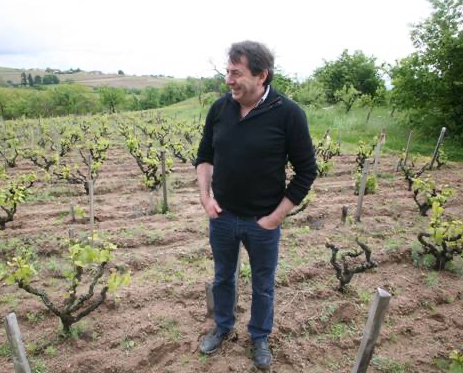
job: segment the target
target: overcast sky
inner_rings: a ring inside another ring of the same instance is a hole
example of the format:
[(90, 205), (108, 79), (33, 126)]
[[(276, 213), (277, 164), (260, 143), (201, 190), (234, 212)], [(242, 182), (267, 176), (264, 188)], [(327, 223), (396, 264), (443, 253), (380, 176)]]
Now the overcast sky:
[(275, 52), (277, 65), (287, 74), (303, 78), (308, 76), (326, 60), (334, 60), (347, 48), (350, 52), (361, 50), (368, 55), (377, 57), (378, 62), (393, 62), (408, 55), (414, 50), (410, 40), (410, 25), (426, 18), (431, 12), (431, 7), (427, 0), (260, 0), (166, 0), (162, 1), (82, 0), (78, 1), (60, 0), (0, 0), (0, 66), (22, 68), (80, 68), (84, 70), (99, 70), (111, 74), (121, 69), (127, 74), (163, 74), (177, 77), (213, 75), (212, 66), (224, 68), (226, 51), (232, 42), (249, 39), (263, 42)]

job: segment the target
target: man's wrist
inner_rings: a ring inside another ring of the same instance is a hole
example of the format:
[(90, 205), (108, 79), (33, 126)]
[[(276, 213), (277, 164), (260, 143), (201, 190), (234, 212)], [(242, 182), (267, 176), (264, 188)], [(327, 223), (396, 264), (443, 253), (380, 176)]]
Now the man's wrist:
[(280, 216), (279, 214), (273, 213), (268, 216), (268, 217), (272, 223), (276, 224), (274, 225), (279, 225), (284, 220), (284, 216)]
[(200, 194), (200, 198), (201, 200), (205, 199), (209, 199), (210, 197), (210, 196), (209, 192), (204, 191), (200, 191), (199, 196)]

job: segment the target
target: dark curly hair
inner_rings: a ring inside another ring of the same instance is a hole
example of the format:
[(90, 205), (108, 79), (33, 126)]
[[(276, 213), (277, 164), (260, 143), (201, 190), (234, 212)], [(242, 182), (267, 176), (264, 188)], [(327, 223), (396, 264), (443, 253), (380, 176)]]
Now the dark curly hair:
[(241, 57), (243, 56), (247, 57), (248, 67), (254, 77), (265, 70), (268, 70), (268, 75), (264, 83), (264, 87), (270, 84), (273, 78), (274, 72), (274, 57), (270, 50), (265, 45), (261, 43), (248, 40), (232, 44), (228, 53), (229, 58), (232, 63), (236, 64), (241, 62)]

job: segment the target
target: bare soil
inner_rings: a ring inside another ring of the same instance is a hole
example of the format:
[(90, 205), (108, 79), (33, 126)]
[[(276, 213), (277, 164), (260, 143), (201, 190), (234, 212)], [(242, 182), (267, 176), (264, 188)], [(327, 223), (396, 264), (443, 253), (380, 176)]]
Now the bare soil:
[[(453, 269), (436, 272), (416, 263), (417, 233), (426, 229), (428, 218), (421, 217), (402, 176), (395, 172), (396, 158), (384, 157), (380, 165), (379, 188), (375, 194), (366, 196), (361, 223), (353, 222), (357, 198), (354, 194), (351, 171), (355, 168), (353, 155), (335, 157), (335, 168), (328, 177), (318, 178), (313, 186), (317, 197), (304, 212), (286, 220), (283, 224), (276, 292), (274, 331), (270, 340), (274, 356), (273, 372), (347, 372), (351, 371), (361, 339), (373, 293), (378, 286), (392, 293), (389, 310), (382, 328), (369, 372), (414, 372), (427, 373), (443, 371), (450, 351), (463, 346), (463, 290), (461, 258), (457, 258)], [(114, 147), (96, 185), (96, 202), (97, 230), (118, 245), (114, 262), (132, 270), (132, 284), (122, 288), (99, 308), (76, 325), (72, 337), (59, 339), (60, 323), (37, 298), (13, 286), (2, 283), (0, 290), (0, 315), (16, 312), (29, 358), (37, 372), (70, 373), (103, 372), (108, 373), (185, 372), (255, 372), (251, 357), (251, 345), (246, 328), (250, 310), (251, 286), (245, 270), (240, 278), (236, 330), (215, 355), (208, 357), (199, 354), (198, 342), (214, 323), (206, 315), (205, 283), (212, 280), (213, 271), (212, 258), (208, 242), (208, 221), (199, 203), (194, 168), (185, 164), (177, 164), (169, 182), (169, 214), (147, 215), (148, 193), (140, 182), (141, 177), (135, 162), (124, 150)], [(88, 232), (87, 217), (71, 223), (68, 206), (72, 202), (88, 209), (83, 187), (39, 182), (34, 199), (21, 206), (15, 219), (0, 235), (0, 259), (5, 261), (14, 254), (17, 244), (29, 245), (36, 254), (39, 277), (32, 285), (45, 289), (55, 301), (60, 299), (65, 288), (62, 271), (65, 267), (65, 257), (58, 245), (66, 237), (71, 226), (79, 235)], [(344, 294), (337, 291), (338, 282), (329, 261), (331, 253), (325, 246), (325, 238), (344, 248), (356, 248), (356, 235), (371, 247), (377, 268), (355, 276)], [(463, 165), (453, 164), (431, 172), (439, 184), (448, 184), (458, 192), (448, 203), (446, 210), (461, 219), (463, 212)], [(4, 330), (0, 330), (0, 373), (13, 372), (13, 362), (9, 354)], [(341, 207), (349, 204), (349, 217), (345, 226), (340, 223)], [(21, 164), (14, 172), (34, 170), (30, 164)], [(242, 252), (245, 269), (248, 256)]]

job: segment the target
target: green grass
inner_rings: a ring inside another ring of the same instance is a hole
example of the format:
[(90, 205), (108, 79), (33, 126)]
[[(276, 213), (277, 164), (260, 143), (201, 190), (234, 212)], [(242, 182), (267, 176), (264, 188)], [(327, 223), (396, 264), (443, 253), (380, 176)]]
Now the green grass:
[(122, 350), (127, 352), (135, 348), (136, 345), (134, 341), (128, 337), (125, 337), (120, 343), (120, 347)]
[(403, 362), (405, 363), (398, 362), (387, 357), (376, 356), (372, 360), (372, 364), (375, 368), (381, 372), (394, 373), (406, 373), (411, 371), (411, 366), (409, 362)]
[(10, 346), (8, 342), (4, 342), (3, 344), (0, 344), (0, 357), (4, 357), (8, 358), (11, 357), (11, 350)]
[[(403, 124), (405, 120), (400, 113), (396, 113), (394, 117), (390, 117), (390, 109), (386, 107), (375, 108), (368, 123), (366, 123), (368, 108), (354, 107), (347, 115), (342, 107), (330, 107), (317, 109), (304, 107), (308, 119), (311, 136), (316, 139), (321, 139), (327, 129), (330, 129), (331, 137), (334, 141), (338, 141), (340, 135), (342, 153), (352, 154), (356, 152), (357, 144), (359, 140), (367, 141), (380, 134), (381, 129), (385, 127), (387, 138), (384, 148), (385, 152), (400, 153), (406, 146), (410, 129)], [(209, 107), (200, 108), (197, 96), (179, 103), (160, 109), (167, 116), (181, 120), (197, 120), (200, 116), (203, 124)], [(431, 156), (435, 148), (438, 136), (432, 137), (421, 134), (414, 129), (410, 146), (410, 153)], [(461, 145), (451, 141), (448, 133), (444, 139), (446, 152), (452, 161), (463, 161), (463, 153), (461, 149)]]
[[(396, 113), (394, 117), (390, 118), (390, 109), (385, 107), (375, 108), (368, 123), (366, 123), (367, 108), (353, 108), (347, 115), (343, 109), (334, 107), (316, 109), (306, 108), (305, 109), (309, 123), (310, 130), (312, 138), (321, 139), (327, 129), (330, 129), (331, 138), (337, 142), (340, 134), (341, 144), (341, 151), (344, 153), (355, 153), (358, 141), (361, 140), (365, 141), (370, 140), (375, 136), (379, 135), (382, 128), (386, 130), (387, 139), (384, 148), (385, 152), (401, 152), (406, 146), (410, 129), (403, 124), (403, 119), (400, 113)], [(420, 134), (414, 129), (410, 146), (410, 152), (413, 154), (419, 153), (423, 155), (431, 156), (436, 145), (438, 136), (434, 138)], [(463, 153), (459, 144), (451, 141), (447, 134), (444, 142), (449, 159), (455, 161), (463, 161)]]
[(173, 342), (177, 342), (181, 340), (182, 335), (180, 330), (178, 321), (174, 319), (167, 319), (161, 316), (162, 317), (157, 318), (158, 324), (157, 326), (163, 335), (165, 337), (169, 340)]
[(38, 360), (33, 361), (31, 365), (32, 365), (31, 369), (32, 373), (49, 373), (45, 364), (41, 359), (36, 359)]
[(161, 112), (161, 113), (171, 118), (175, 118), (176, 120), (183, 121), (197, 120), (201, 117), (201, 122), (204, 123), (209, 107), (201, 107), (197, 97), (194, 97), (175, 104), (167, 106), (158, 110)]

